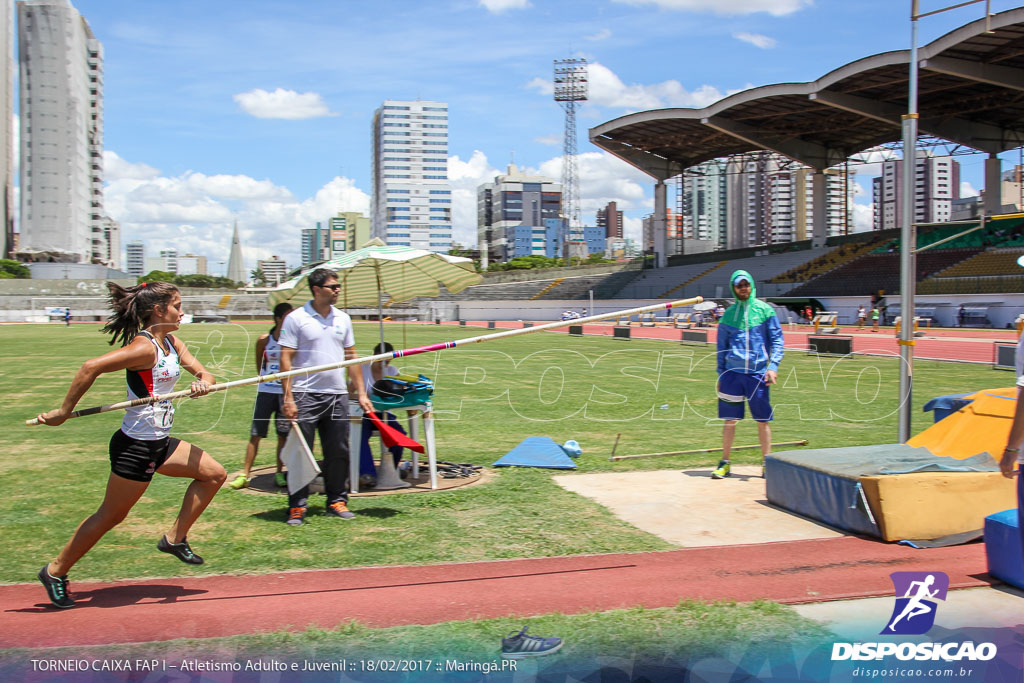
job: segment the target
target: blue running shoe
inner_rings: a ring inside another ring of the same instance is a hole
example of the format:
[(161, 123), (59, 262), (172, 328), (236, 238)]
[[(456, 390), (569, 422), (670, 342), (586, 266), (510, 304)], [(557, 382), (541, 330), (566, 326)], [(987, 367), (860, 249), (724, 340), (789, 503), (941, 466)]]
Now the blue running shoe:
[(563, 645), (562, 638), (552, 637), (545, 638), (527, 635), (527, 626), (520, 631), (512, 633), (507, 637), (502, 639), (502, 659), (516, 659), (548, 655), (558, 651)]

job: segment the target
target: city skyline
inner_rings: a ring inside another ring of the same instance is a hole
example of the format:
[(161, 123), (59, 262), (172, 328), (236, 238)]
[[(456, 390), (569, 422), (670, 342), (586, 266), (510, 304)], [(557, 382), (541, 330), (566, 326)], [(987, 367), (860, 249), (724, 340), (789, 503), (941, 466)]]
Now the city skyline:
[[(908, 46), (909, 26), (902, 3), (866, 0), (855, 8), (798, 0), (647, 0), (532, 4), (525, 0), (482, 0), (423, 5), (402, 1), (371, 8), (310, 1), (299, 16), (290, 6), (269, 2), (144, 4), (118, 1), (78, 0), (73, 3), (105, 47), (105, 212), (122, 225), (122, 244), (142, 238), (152, 250), (175, 247), (209, 255), (212, 264), (227, 260), (232, 223), (238, 219), (248, 268), (275, 254), (297, 265), (301, 229), (345, 210), (369, 214), (371, 138), (367, 123), (382, 100), (421, 97), (450, 102), (452, 122), (448, 169), (453, 191), (453, 240), (470, 247), (476, 232), (476, 187), (501, 172), (513, 155), (524, 171), (559, 178), (562, 114), (550, 93), (551, 60), (579, 54), (589, 59), (591, 99), (580, 111), (580, 170), (583, 217), (591, 224), (595, 211), (614, 200), (624, 212), (625, 236), (639, 238), (640, 218), (651, 210), (652, 179), (588, 144), (585, 129), (632, 111), (671, 106), (704, 106), (734, 91), (766, 83), (808, 80), (854, 59)], [(921, 21), (920, 45), (976, 18), (981, 12), (967, 8)], [(871, 172), (857, 175), (857, 226), (870, 226)], [(979, 186), (981, 157), (963, 157), (963, 182)], [(994, 13), (1015, 6), (994, 0)]]

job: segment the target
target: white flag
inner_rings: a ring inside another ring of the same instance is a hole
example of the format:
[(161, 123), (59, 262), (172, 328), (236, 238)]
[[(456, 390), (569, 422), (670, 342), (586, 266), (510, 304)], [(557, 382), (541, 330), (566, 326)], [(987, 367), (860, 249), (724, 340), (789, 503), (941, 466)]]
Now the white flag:
[(289, 494), (293, 493), (311, 483), (321, 471), (297, 424), (293, 423), (281, 452), (282, 463), (287, 467), (287, 478)]

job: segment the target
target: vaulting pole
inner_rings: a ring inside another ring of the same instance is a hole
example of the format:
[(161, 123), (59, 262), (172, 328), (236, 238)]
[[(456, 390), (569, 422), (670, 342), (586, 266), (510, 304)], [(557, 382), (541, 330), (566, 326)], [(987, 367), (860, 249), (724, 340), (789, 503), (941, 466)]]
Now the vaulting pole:
[[(362, 357), (345, 361), (244, 379), (210, 386), (210, 393), (222, 391), (232, 388), (273, 381), (288, 377), (311, 374), (345, 367), (410, 356), (433, 351), (439, 351), (475, 343), (479, 343), (573, 325), (580, 325), (624, 316), (688, 306), (702, 302), (703, 298), (698, 296), (693, 298), (656, 304), (569, 320), (557, 321), (533, 327), (505, 331), (469, 338), (450, 341), (409, 349)], [(68, 419), (129, 408), (167, 400), (191, 396), (191, 390), (183, 390), (168, 394), (142, 398), (73, 411)], [(25, 421), (30, 426), (39, 424), (37, 417)]]

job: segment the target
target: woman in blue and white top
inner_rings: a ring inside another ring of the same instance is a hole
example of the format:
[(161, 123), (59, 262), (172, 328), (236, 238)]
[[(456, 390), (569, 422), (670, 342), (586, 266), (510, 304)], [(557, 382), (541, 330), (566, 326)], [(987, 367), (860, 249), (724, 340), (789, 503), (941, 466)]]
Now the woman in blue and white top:
[[(120, 429), (111, 437), (109, 449), (111, 469), (103, 501), (98, 510), (82, 522), (55, 560), (43, 566), (38, 575), (53, 606), (64, 609), (75, 605), (68, 592), (67, 572), (104, 534), (122, 521), (145, 492), (155, 472), (170, 476), (194, 479), (186, 491), (179, 513), (156, 548), (190, 564), (203, 564), (202, 558), (192, 552), (185, 536), (227, 478), (224, 468), (201, 448), (169, 436), (175, 411), (171, 401), (160, 401), (127, 410)], [(178, 329), (183, 317), (181, 296), (175, 285), (153, 281), (126, 289), (115, 283), (108, 283), (112, 313), (102, 331), (112, 334), (111, 344), (121, 341), (122, 348), (85, 362), (76, 374), (61, 407), (38, 416), (39, 423), (55, 426), (62, 424), (100, 374), (125, 370), (129, 398), (163, 395), (172, 392), (183, 367), (197, 378), (191, 385), (192, 397), (208, 394), (215, 378), (195, 359), (182, 342), (171, 334)]]
[[(242, 474), (228, 484), (231, 489), (247, 488), (251, 482), (251, 470), (257, 456), (260, 440), (267, 437), (269, 424), (273, 416), (277, 435), (277, 466), (274, 483), (281, 488), (287, 486), (287, 480), (283, 471), (281, 452), (290, 429), (290, 422), (284, 417), (282, 404), (283, 390), (280, 380), (259, 383), (254, 407), (252, 424), (244, 461)], [(269, 332), (260, 336), (257, 340), (255, 349), (256, 369), (259, 376), (271, 375), (280, 372), (281, 347), (279, 342), (281, 327), (285, 318), (293, 309), (291, 304), (284, 302), (276, 305), (273, 311), (274, 325)]]

